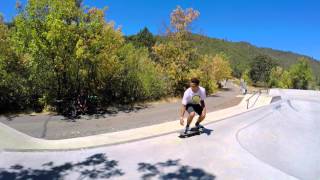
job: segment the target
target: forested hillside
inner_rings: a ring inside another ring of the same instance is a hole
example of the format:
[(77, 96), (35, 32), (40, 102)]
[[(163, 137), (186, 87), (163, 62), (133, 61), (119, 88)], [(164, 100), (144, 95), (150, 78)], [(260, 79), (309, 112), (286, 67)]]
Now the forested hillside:
[(201, 35), (192, 35), (192, 41), (198, 50), (201, 54), (205, 54), (214, 55), (218, 53), (223, 52), (229, 56), (229, 59), (233, 69), (237, 73), (243, 72), (254, 58), (259, 55), (266, 55), (270, 57), (278, 64), (286, 69), (292, 65), (298, 62), (298, 59), (304, 57), (308, 60), (316, 77), (320, 77), (320, 62), (307, 56), (301, 55), (291, 52), (276, 50), (269, 48), (260, 48), (250, 44), (246, 42), (235, 42), (227, 41), (220, 39), (212, 38)]

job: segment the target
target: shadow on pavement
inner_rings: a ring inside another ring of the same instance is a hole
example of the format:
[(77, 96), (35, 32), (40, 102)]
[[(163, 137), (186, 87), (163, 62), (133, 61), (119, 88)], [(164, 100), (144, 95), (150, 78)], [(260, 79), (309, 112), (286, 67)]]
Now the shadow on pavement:
[(232, 91), (232, 88), (220, 88), (219, 91)]
[(87, 113), (83, 115), (66, 116), (62, 116), (65, 118), (60, 119), (68, 122), (76, 122), (81, 119), (89, 120), (96, 119), (111, 117), (115, 117), (120, 113), (132, 113), (132, 112), (136, 113), (142, 110), (152, 107), (151, 105), (145, 104), (137, 104), (133, 105), (121, 105), (113, 106), (102, 108), (95, 112)]
[(44, 125), (43, 126), (43, 130), (41, 134), (41, 138), (45, 138), (47, 133), (48, 125), (50, 118), (47, 118), (45, 121)]
[(209, 97), (213, 98), (222, 97), (220, 95), (216, 94), (210, 94), (212, 95), (207, 95), (207, 99)]
[[(202, 132), (197, 134), (196, 132), (193, 136), (197, 135), (206, 134), (208, 136), (210, 136), (214, 130), (206, 128), (204, 128), (200, 131)], [(191, 131), (194, 131), (199, 132), (196, 128), (191, 128)]]
[(81, 162), (73, 164), (74, 163), (67, 163), (60, 165), (54, 165), (54, 163), (50, 162), (43, 164), (41, 169), (35, 169), (23, 167), (22, 165), (16, 165), (12, 166), (8, 169), (0, 168), (0, 179), (12, 180), (29, 179), (37, 180), (50, 179), (65, 179), (65, 177), (71, 173), (75, 173), (79, 175), (76, 179), (92, 179), (101, 178), (105, 179), (124, 175), (121, 169), (117, 169), (118, 162), (114, 160), (110, 160), (103, 154), (96, 154), (89, 157), (85, 160)]
[(215, 130), (204, 128), (202, 131), (202, 133), (207, 135), (208, 136), (212, 135), (210, 134)]
[(3, 117), (5, 117), (7, 121), (12, 121), (16, 118), (20, 116), (17, 114), (10, 114), (10, 115), (8, 114), (4, 114)]
[(193, 179), (210, 180), (214, 180), (215, 176), (206, 172), (203, 170), (198, 168), (194, 168), (190, 166), (182, 165), (181, 166), (180, 161), (179, 159), (177, 160), (169, 160), (165, 162), (160, 162), (155, 164), (143, 163), (139, 163), (138, 166), (138, 171), (142, 173), (141, 179), (145, 179), (143, 180), (154, 178), (165, 180), (172, 179)]

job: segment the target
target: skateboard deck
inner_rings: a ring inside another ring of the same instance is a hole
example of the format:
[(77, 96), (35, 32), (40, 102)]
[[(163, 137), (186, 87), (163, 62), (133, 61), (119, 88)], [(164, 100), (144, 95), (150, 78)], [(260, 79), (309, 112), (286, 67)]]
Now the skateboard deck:
[(185, 138), (197, 135), (200, 135), (202, 132), (201, 128), (200, 130), (199, 130), (195, 128), (191, 128), (189, 132), (187, 133), (184, 132), (184, 130), (180, 133), (179, 137), (181, 138)]

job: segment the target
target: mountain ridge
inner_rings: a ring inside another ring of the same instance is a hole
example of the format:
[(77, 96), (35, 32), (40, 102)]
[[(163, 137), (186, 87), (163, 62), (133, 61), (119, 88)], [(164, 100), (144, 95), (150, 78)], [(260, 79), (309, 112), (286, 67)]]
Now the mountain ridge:
[(203, 54), (214, 55), (218, 53), (223, 52), (229, 56), (231, 64), (234, 70), (239, 71), (239, 73), (243, 72), (247, 67), (248, 69), (249, 64), (256, 56), (261, 55), (267, 55), (271, 57), (274, 61), (282, 67), (286, 69), (290, 67), (293, 64), (297, 63), (299, 58), (306, 58), (309, 62), (315, 76), (316, 77), (320, 78), (320, 61), (312, 57), (294, 52), (281, 50), (265, 47), (259, 47), (248, 42), (242, 41), (237, 42), (220, 39), (197, 34), (192, 34), (190, 38), (191, 38), (191, 43), (197, 48), (199, 52)]

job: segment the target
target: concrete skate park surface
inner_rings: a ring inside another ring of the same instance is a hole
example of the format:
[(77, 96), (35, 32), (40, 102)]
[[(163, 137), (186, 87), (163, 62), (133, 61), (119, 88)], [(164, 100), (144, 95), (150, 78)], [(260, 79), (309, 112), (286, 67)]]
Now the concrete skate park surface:
[[(135, 129), (127, 131), (82, 138), (77, 138), (58, 141), (41, 140), (27, 136), (1, 124), (0, 139), (0, 179), (8, 178), (15, 179), (41, 178), (52, 179), (89, 179), (93, 178), (102, 179), (106, 178), (127, 179), (251, 179), (320, 179), (320, 130), (320, 93), (316, 91), (288, 90), (271, 89), (268, 96), (261, 94), (254, 96), (249, 95), (237, 106), (223, 110), (210, 113), (207, 116), (206, 133), (185, 139), (178, 138), (178, 131), (182, 128), (176, 122), (166, 123), (149, 127)], [(102, 147), (81, 150), (81, 148), (99, 146)], [(246, 100), (251, 97), (248, 111)], [(71, 151), (60, 151), (64, 149), (78, 149)], [(272, 103), (272, 97), (279, 100)], [(32, 151), (33, 152), (11, 152), (14, 151)], [(106, 144), (110, 146), (102, 146)]]

